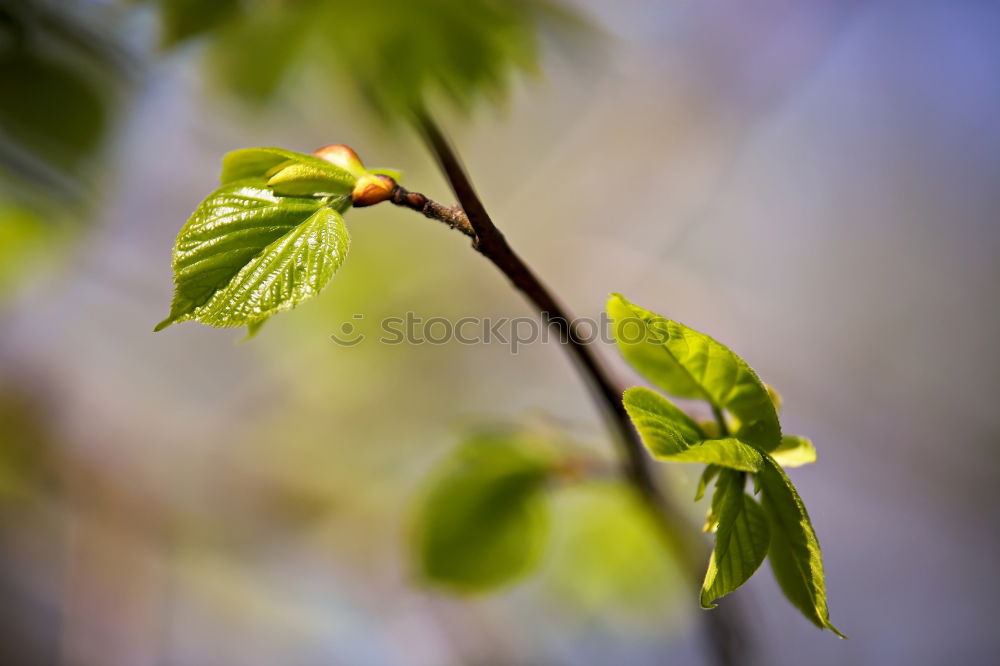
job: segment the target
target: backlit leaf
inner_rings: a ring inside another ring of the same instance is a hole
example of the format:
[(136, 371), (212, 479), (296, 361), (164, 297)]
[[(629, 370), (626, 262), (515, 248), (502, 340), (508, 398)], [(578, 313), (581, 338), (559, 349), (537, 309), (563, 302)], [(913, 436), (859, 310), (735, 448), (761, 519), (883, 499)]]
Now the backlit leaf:
[(228, 327), (258, 324), (277, 312), (291, 308), (319, 292), (343, 262), (349, 247), (349, 237), (339, 210), (334, 207), (347, 205), (342, 201), (327, 202), (321, 199), (284, 197), (274, 194), (259, 178), (228, 183), (204, 200), (179, 233), (173, 253), (175, 292), (170, 315), (154, 329), (159, 331), (172, 323), (194, 319), (211, 326)]
[(678, 363), (664, 346), (665, 339), (656, 330), (651, 328), (647, 322), (656, 315), (630, 303), (622, 297), (615, 295), (608, 300), (607, 311), (613, 323), (614, 338), (621, 353), (628, 362), (649, 381), (669, 395), (684, 398), (705, 398), (704, 392)]
[(779, 446), (771, 452), (772, 457), (784, 468), (794, 468), (815, 462), (817, 458), (816, 448), (808, 438), (792, 435), (784, 435)]
[(777, 581), (786, 596), (808, 619), (821, 628), (828, 628), (839, 636), (844, 637), (830, 622), (827, 603), (822, 558), (818, 541), (803, 503), (789, 478), (774, 459), (765, 454), (764, 465), (759, 475), (762, 488), (762, 503), (771, 525), (771, 539), (768, 556)]
[(646, 341), (636, 346), (629, 343), (621, 347), (628, 360), (651, 381), (666, 391), (682, 397), (699, 397), (728, 412), (740, 422), (740, 428), (736, 435), (739, 439), (764, 451), (771, 451), (779, 445), (781, 436), (780, 427), (774, 404), (764, 385), (748, 364), (726, 347), (708, 336), (632, 304), (619, 295), (612, 295), (607, 308), (618, 322), (626, 310), (645, 327)]
[(352, 190), (357, 179), (356, 175), (319, 157), (272, 147), (256, 147), (233, 151), (224, 155), (219, 184), (225, 185), (232, 182), (258, 177), (266, 177), (273, 180), (282, 172), (287, 172), (285, 176), (276, 180), (278, 184), (308, 179), (323, 184), (319, 189), (308, 191), (289, 192), (276, 191), (294, 196), (307, 195), (316, 192), (346, 194)]
[(700, 477), (698, 482), (694, 501), (700, 501), (703, 497), (709, 483), (718, 475), (721, 470), (720, 466), (712, 465), (708, 465), (705, 469)]
[(760, 452), (736, 438), (705, 439), (698, 427), (690, 418), (668, 400), (651, 390), (643, 387), (632, 387), (625, 392), (623, 400), (626, 410), (646, 446), (655, 458), (676, 462), (713, 464), (744, 471), (756, 471), (760, 468), (762, 460)]
[(767, 554), (770, 538), (768, 519), (756, 501), (745, 493), (743, 475), (729, 470), (724, 470), (717, 481), (713, 507), (716, 536), (701, 594), (701, 605), (705, 608), (715, 608), (714, 601), (737, 589), (748, 580), (759, 567)]

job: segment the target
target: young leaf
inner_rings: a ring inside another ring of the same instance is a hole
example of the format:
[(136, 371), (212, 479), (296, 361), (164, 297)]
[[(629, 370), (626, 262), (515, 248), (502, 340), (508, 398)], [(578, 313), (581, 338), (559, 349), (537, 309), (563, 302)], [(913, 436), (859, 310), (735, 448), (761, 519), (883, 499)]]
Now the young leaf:
[(828, 628), (840, 637), (845, 638), (830, 622), (826, 596), (822, 558), (819, 544), (804, 505), (791, 481), (773, 458), (765, 454), (763, 467), (758, 476), (762, 487), (762, 503), (771, 525), (771, 539), (768, 556), (777, 581), (786, 596), (808, 619), (821, 628)]
[(612, 295), (607, 304), (607, 311), (613, 323), (613, 332), (618, 348), (628, 363), (652, 383), (667, 394), (682, 398), (694, 398), (703, 399), (705, 395), (701, 387), (697, 385), (689, 373), (680, 366), (664, 346), (665, 339), (654, 329), (649, 326), (648, 320), (658, 316), (630, 303), (619, 295)]
[(786, 435), (782, 437), (780, 445), (771, 452), (772, 457), (784, 468), (794, 468), (815, 462), (817, 458), (816, 448), (808, 438), (792, 435)]
[(770, 538), (770, 530), (767, 518), (760, 506), (743, 491), (744, 480), (741, 474), (725, 469), (718, 480), (713, 501), (713, 522), (717, 522), (715, 546), (710, 558), (701, 594), (701, 604), (703, 608), (715, 608), (714, 601), (734, 591), (748, 580), (761, 564), (767, 554)]
[(629, 416), (638, 431), (645, 445), (656, 458), (666, 461), (714, 464), (733, 469), (752, 472), (759, 470), (762, 463), (761, 454), (752, 447), (735, 438), (705, 439), (697, 425), (685, 414), (668, 400), (646, 387), (633, 387), (625, 391), (623, 402)]
[(714, 465), (707, 465), (699, 479), (694, 500), (696, 502), (702, 499), (709, 483), (720, 473), (721, 467)]
[(459, 592), (481, 592), (506, 584), (528, 573), (537, 563), (548, 534), (548, 517), (544, 494), (545, 485), (551, 465), (548, 456), (538, 449), (538, 443), (501, 435), (480, 435), (463, 444), (441, 467), (435, 480), (417, 509), (413, 532), (413, 544), (420, 573), (427, 581)]
[(314, 196), (320, 194), (348, 194), (353, 186), (353, 176), (349, 179), (343, 176), (340, 169), (336, 167), (331, 169), (310, 164), (296, 162), (279, 168), (267, 179), (267, 186), (277, 194), (289, 196)]
[(349, 246), (349, 237), (339, 211), (317, 199), (276, 196), (259, 178), (231, 183), (219, 189), (202, 202), (179, 233), (173, 252), (175, 292), (169, 316), (154, 329), (159, 331), (172, 323), (194, 319), (213, 326), (226, 327), (258, 324), (277, 312), (291, 308), (314, 295), (327, 283), (343, 261)]
[[(618, 323), (626, 313), (631, 313), (632, 320), (644, 326), (645, 336), (641, 343), (632, 343), (630, 339), (620, 346), (627, 359), (652, 382), (667, 392), (682, 397), (698, 397), (706, 399), (715, 407), (726, 410), (740, 422), (741, 426), (735, 436), (763, 451), (771, 451), (779, 445), (781, 436), (780, 427), (774, 404), (764, 385), (748, 364), (726, 347), (708, 336), (632, 304), (616, 293), (609, 301), (608, 308)], [(616, 336), (625, 333), (616, 327)]]
[(322, 187), (311, 192), (299, 191), (295, 195), (309, 194), (316, 192), (339, 194), (347, 194), (351, 192), (357, 179), (357, 175), (348, 170), (316, 156), (270, 147), (258, 147), (237, 150), (226, 154), (223, 159), (220, 184), (224, 185), (250, 178), (271, 178), (289, 167), (298, 165), (298, 169), (288, 173), (284, 179), (280, 178), (276, 181), (280, 184), (286, 179), (291, 181), (293, 175), (304, 176), (308, 174), (310, 179), (321, 183)]

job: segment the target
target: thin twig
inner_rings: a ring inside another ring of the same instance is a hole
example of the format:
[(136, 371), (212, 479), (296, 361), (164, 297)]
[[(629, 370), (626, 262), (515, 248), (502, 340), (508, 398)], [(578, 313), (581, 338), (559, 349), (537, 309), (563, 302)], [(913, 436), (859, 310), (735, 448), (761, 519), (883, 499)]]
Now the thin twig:
[[(697, 582), (707, 559), (707, 549), (698, 534), (658, 485), (648, 456), (624, 408), (620, 390), (613, 385), (606, 371), (580, 333), (576, 321), (509, 245), (486, 211), (457, 155), (436, 123), (426, 113), (417, 116), (416, 124), (449, 182), (462, 208), (444, 206), (419, 193), (410, 192), (397, 186), (389, 199), (395, 204), (413, 209), (430, 218), (439, 220), (472, 238), (474, 248), (488, 259), (537, 307), (546, 323), (555, 329), (603, 413), (621, 448), (624, 474), (651, 512), (666, 543), (679, 559), (690, 580)], [(705, 617), (706, 635), (714, 663), (724, 666), (736, 663), (737, 655), (744, 647), (744, 634), (734, 606), (727, 611), (717, 609)]]

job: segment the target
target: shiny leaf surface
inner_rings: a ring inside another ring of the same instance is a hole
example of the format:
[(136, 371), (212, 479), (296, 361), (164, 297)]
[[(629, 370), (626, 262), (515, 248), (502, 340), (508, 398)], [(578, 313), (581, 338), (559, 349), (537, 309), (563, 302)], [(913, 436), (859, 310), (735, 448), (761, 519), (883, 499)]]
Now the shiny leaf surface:
[(828, 628), (839, 636), (844, 637), (831, 623), (827, 604), (824, 573), (820, 547), (805, 507), (792, 482), (773, 458), (765, 455), (765, 463), (759, 476), (762, 489), (762, 503), (771, 524), (771, 539), (768, 555), (775, 576), (786, 597), (810, 620), (821, 628)]
[(672, 462), (701, 463), (712, 464), (743, 471), (757, 471), (763, 462), (760, 453), (752, 447), (735, 438), (706, 439), (693, 421), (670, 401), (651, 390), (643, 387), (632, 387), (625, 392), (624, 405), (644, 444), (656, 458)]
[[(612, 295), (608, 307), (616, 321), (622, 321), (622, 313), (631, 312), (633, 321), (641, 322), (642, 343), (637, 346), (628, 341), (621, 348), (627, 359), (652, 382), (667, 392), (683, 397), (699, 397), (728, 412), (740, 422), (737, 438), (764, 451), (771, 451), (779, 445), (781, 436), (780, 427), (775, 407), (765, 386), (749, 365), (729, 349), (708, 336), (630, 303), (620, 295)], [(623, 331), (616, 327), (616, 335), (621, 335)]]
[(343, 262), (349, 247), (349, 237), (338, 207), (346, 205), (341, 201), (327, 202), (321, 199), (284, 197), (274, 194), (260, 178), (229, 183), (210, 195), (197, 209), (178, 235), (173, 254), (175, 292), (170, 315), (155, 328), (159, 331), (172, 323), (194, 319), (209, 325), (223, 327), (257, 325), (277, 312), (291, 308), (319, 292)]
[(718, 480), (713, 501), (716, 536), (701, 594), (701, 605), (705, 608), (715, 608), (714, 601), (737, 589), (751, 577), (766, 557), (770, 540), (770, 530), (767, 518), (759, 504), (743, 490), (744, 480), (741, 474), (724, 469)]

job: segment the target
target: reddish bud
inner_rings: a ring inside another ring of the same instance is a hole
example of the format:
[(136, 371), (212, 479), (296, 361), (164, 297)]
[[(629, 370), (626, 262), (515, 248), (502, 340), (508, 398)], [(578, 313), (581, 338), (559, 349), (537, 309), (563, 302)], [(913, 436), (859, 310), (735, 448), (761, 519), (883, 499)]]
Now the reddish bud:
[(397, 183), (391, 178), (384, 175), (368, 174), (359, 178), (351, 194), (352, 204), (356, 207), (361, 207), (373, 205), (389, 199)]
[(342, 144), (329, 144), (314, 151), (313, 155), (329, 162), (341, 168), (346, 170), (356, 177), (360, 178), (367, 172), (359, 157), (354, 150), (347, 146)]

